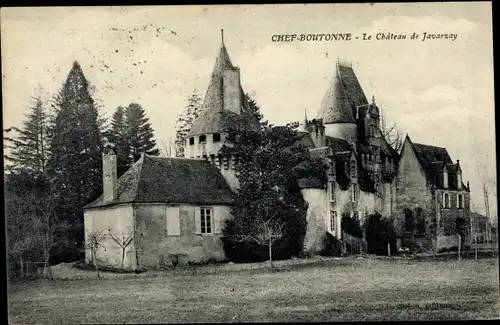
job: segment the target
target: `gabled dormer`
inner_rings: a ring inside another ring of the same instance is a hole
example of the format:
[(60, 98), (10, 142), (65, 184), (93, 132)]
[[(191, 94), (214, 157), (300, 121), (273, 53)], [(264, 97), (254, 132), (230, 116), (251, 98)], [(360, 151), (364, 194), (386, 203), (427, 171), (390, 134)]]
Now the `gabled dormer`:
[(446, 164), (443, 164), (443, 187), (444, 189), (448, 189), (449, 187), (449, 179), (448, 168)]

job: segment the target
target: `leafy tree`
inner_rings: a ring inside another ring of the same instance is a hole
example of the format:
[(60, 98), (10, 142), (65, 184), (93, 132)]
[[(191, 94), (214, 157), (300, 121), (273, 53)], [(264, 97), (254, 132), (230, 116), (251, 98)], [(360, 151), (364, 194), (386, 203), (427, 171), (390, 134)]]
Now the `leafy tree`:
[(115, 149), (115, 151), (117, 158), (117, 176), (120, 177), (131, 166), (132, 162), (130, 152), (130, 148), (127, 130), (126, 118), (125, 113), (125, 107), (119, 106), (115, 111), (112, 118), (111, 126), (107, 133), (108, 140), (112, 145)]
[(67, 235), (77, 243), (83, 242), (83, 207), (95, 199), (102, 192), (102, 153), (103, 147), (100, 129), (99, 114), (89, 91), (89, 85), (79, 64), (75, 61), (63, 86), (55, 97), (53, 106), (55, 111), (51, 133), (52, 137), (50, 157), (48, 167), (50, 178), (50, 185), (57, 197), (56, 209), (55, 213), (70, 225), (71, 229)]
[(250, 241), (240, 242), (231, 239), (235, 237), (251, 233), (260, 228), (259, 224), (267, 222), (272, 215), (278, 224), (283, 224), (282, 230), (283, 234), (274, 244), (276, 259), (288, 258), (301, 253), (306, 229), (306, 217), (307, 206), (298, 187), (295, 167), (304, 160), (309, 158), (309, 151), (303, 145), (295, 145), (299, 139), (296, 130), (290, 127), (272, 127), (263, 122), (259, 131), (239, 130), (230, 130), (228, 137), (229, 145), (225, 145), (222, 150), (224, 154), (228, 154), (237, 157), (236, 172), (238, 176), (240, 188), (235, 195), (232, 213), (233, 218), (227, 221), (223, 230), (223, 239), (227, 255), (234, 260), (241, 261), (258, 260), (263, 258), (262, 245), (256, 245)]
[(357, 238), (362, 238), (363, 236), (363, 231), (359, 222), (357, 218), (352, 218), (349, 214), (349, 212), (343, 212), (342, 215), (341, 223), (341, 227), (342, 231), (348, 234)]
[(160, 151), (156, 148), (156, 142), (154, 139), (153, 129), (149, 120), (146, 116), (144, 109), (138, 103), (130, 103), (125, 111), (126, 116), (127, 138), (130, 151), (130, 157), (133, 162), (137, 161), (143, 153), (150, 155), (158, 155)]
[(264, 117), (260, 111), (260, 108), (256, 102), (249, 94), (245, 94), (245, 97), (249, 105), (250, 111), (256, 119), (261, 125), (264, 128), (268, 126), (268, 122), (264, 119)]
[[(4, 130), (4, 140), (6, 145), (6, 149), (10, 150), (10, 154), (5, 155), (6, 160), (12, 163), (12, 166), (9, 166), (9, 170), (16, 169), (23, 169), (35, 174), (45, 172), (48, 159), (49, 136), (48, 135), (48, 117), (46, 108), (42, 100), (41, 95), (33, 98), (34, 102), (29, 108), (29, 112), (25, 116), (22, 128), (12, 127)], [(15, 136), (9, 136), (14, 133), (18, 134)]]
[(176, 123), (176, 128), (175, 151), (177, 157), (184, 157), (184, 145), (186, 138), (190, 131), (195, 121), (201, 113), (202, 107), (202, 99), (195, 89), (191, 95), (187, 99), (187, 104), (183, 112), (179, 116)]
[(387, 255), (389, 250), (387, 248), (389, 243), (390, 251), (395, 252), (396, 250), (396, 234), (392, 226), (392, 222), (390, 220), (383, 218), (379, 213), (375, 213), (368, 216), (365, 222), (364, 226), (366, 235), (367, 245), (368, 254)]

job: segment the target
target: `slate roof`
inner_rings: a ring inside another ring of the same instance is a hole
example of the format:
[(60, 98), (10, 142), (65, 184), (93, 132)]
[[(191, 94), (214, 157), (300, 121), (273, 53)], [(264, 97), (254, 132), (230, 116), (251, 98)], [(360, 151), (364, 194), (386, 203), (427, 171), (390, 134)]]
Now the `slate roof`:
[(356, 123), (355, 118), (355, 112), (356, 106), (365, 105), (369, 104), (366, 97), (351, 66), (345, 66), (337, 62), (336, 71), (322, 100), (318, 113), (318, 117), (323, 119), (323, 123)]
[[(448, 173), (448, 189), (457, 189), (457, 175), (458, 165), (453, 163), (448, 153), (446, 148), (421, 144), (410, 142), (412, 146), (419, 162), (429, 183), (440, 189), (444, 189), (443, 172), (445, 166)], [(466, 186), (462, 183), (462, 189), (466, 189)]]
[(144, 155), (126, 172), (117, 180), (117, 197), (114, 201), (104, 203), (102, 195), (92, 203), (88, 204), (85, 208), (93, 208), (125, 203), (163, 203), (186, 204), (228, 205), (232, 204), (233, 193), (218, 168), (208, 161), (195, 159), (162, 157)]
[(222, 44), (214, 66), (210, 81), (207, 90), (202, 106), (201, 115), (195, 121), (188, 135), (189, 137), (203, 134), (216, 133), (227, 131), (232, 128), (258, 129), (259, 125), (257, 120), (250, 112), (250, 107), (240, 84), (240, 92), (242, 103), (240, 109), (240, 114), (227, 110), (223, 110), (224, 104), (223, 79), (224, 71), (237, 69), (232, 63), (229, 57), (226, 47)]
[(327, 136), (325, 136), (325, 141), (327, 146), (328, 146), (333, 149), (331, 150), (334, 152), (344, 151), (348, 151), (352, 149), (350, 145), (346, 140), (338, 138)]
[(311, 149), (315, 147), (315, 145), (312, 139), (310, 134), (308, 132), (304, 132), (298, 131), (297, 134), (298, 139), (295, 144), (298, 145), (304, 145), (306, 148)]

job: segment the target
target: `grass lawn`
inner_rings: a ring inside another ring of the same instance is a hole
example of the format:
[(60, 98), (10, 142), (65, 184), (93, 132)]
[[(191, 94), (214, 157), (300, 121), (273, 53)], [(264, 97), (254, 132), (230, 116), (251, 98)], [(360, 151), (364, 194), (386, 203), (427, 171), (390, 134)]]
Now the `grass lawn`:
[(212, 274), (185, 275), (173, 272), (160, 277), (98, 280), (50, 281), (44, 280), (9, 285), (9, 320), (10, 324), (106, 323), (228, 322), (253, 322), (274, 321), (278, 322), (396, 320), (486, 319), (499, 318), (499, 280), (497, 259), (444, 261), (377, 260), (354, 260), (332, 261), (323, 265), (297, 267), (273, 273), (268, 270), (259, 270)]

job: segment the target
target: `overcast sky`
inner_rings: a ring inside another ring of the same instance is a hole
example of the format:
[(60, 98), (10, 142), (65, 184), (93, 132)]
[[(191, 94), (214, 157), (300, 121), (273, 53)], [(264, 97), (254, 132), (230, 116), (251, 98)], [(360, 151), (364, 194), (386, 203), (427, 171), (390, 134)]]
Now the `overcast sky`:
[[(117, 106), (137, 102), (143, 106), (151, 120), (159, 146), (173, 138), (176, 117), (184, 108), (186, 99), (196, 88), (203, 97), (221, 42), (219, 29), (224, 28), (224, 40), (233, 64), (240, 67), (243, 90), (254, 96), (266, 118), (272, 123), (281, 124), (302, 119), (306, 108), (308, 117), (314, 117), (334, 71), (337, 58), (351, 62), (367, 97), (374, 97), (388, 122), (397, 124), (415, 142), (446, 147), (454, 161), (460, 159), (466, 181), (471, 183), (473, 204), (483, 206), (478, 168), (496, 179), (491, 3), (352, 4), (221, 6), (42, 8), (2, 8), (1, 19), (4, 126), (20, 125), (27, 106), (40, 84), (47, 99), (62, 86), (74, 60), (79, 61), (87, 78), (96, 88), (96, 96), (103, 107), (101, 113), (109, 118)], [(332, 33), (375, 34), (380, 32), (397, 34), (416, 33), (458, 33), (457, 39), (364, 41), (275, 43), (270, 40), (273, 34)]]

